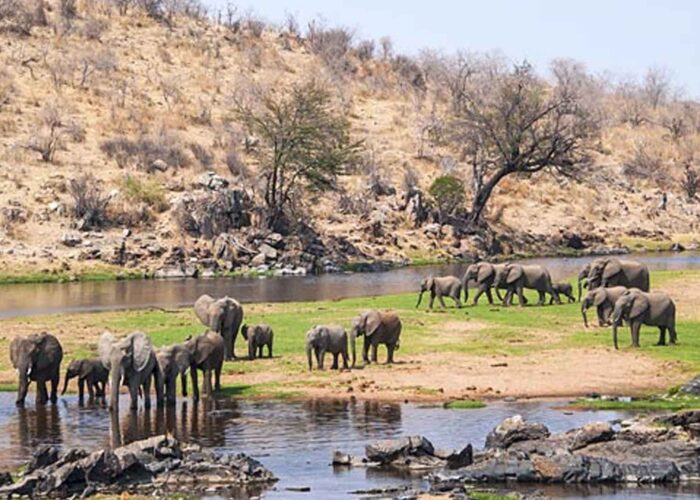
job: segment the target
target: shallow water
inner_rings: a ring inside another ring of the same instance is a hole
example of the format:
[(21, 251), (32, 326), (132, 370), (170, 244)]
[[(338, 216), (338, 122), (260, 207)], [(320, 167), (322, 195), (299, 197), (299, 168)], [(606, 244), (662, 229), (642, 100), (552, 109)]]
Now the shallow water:
[[(122, 444), (168, 430), (179, 439), (223, 450), (244, 452), (261, 461), (279, 477), (280, 481), (264, 494), (264, 498), (287, 498), (304, 495), (285, 490), (291, 486), (310, 486), (312, 498), (333, 498), (349, 496), (351, 491), (407, 485), (426, 486), (420, 477), (403, 477), (397, 473), (359, 468), (334, 468), (329, 465), (333, 450), (339, 450), (363, 457), (365, 445), (376, 440), (416, 434), (426, 435), (437, 447), (460, 448), (471, 442), (477, 448), (482, 447), (486, 434), (504, 418), (520, 413), (528, 420), (545, 423), (553, 432), (563, 431), (594, 420), (608, 420), (630, 417), (626, 412), (578, 412), (567, 414), (553, 408), (557, 402), (495, 403), (479, 410), (452, 410), (408, 404), (340, 400), (336, 401), (318, 400), (301, 402), (243, 401), (228, 399), (209, 400), (196, 405), (189, 401), (182, 401), (174, 408), (133, 413), (125, 410), (128, 399), (122, 398), (122, 414), (118, 421), (111, 422), (109, 410), (99, 407), (80, 407), (75, 396), (61, 399), (56, 407), (35, 408), (32, 402), (23, 411), (13, 406), (14, 393), (0, 393), (0, 470), (11, 469), (23, 464), (38, 445), (48, 443), (69, 447), (95, 448)], [(627, 497), (664, 498), (687, 495), (696, 497), (700, 490), (667, 488), (623, 490), (595, 487), (586, 488), (568, 487), (543, 490), (555, 497), (594, 498)]]
[[(377, 273), (326, 274), (318, 276), (292, 277), (149, 280), (9, 285), (0, 286), (0, 318), (51, 313), (96, 311), (153, 307), (172, 307), (190, 305), (203, 293), (215, 296), (231, 295), (243, 302), (270, 302), (326, 300), (417, 291), (417, 285), (424, 276), (452, 274), (461, 277), (468, 264), (451, 264), (436, 266), (410, 267)], [(629, 257), (647, 264), (651, 270), (669, 270), (700, 269), (700, 253), (659, 253)], [(546, 265), (555, 280), (572, 276), (593, 257), (576, 258), (540, 258), (521, 262)]]

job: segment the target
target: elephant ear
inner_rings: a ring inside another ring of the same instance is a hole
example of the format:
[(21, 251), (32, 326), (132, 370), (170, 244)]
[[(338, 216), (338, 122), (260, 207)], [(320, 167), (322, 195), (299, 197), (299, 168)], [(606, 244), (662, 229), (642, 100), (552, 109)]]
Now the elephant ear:
[(114, 335), (109, 332), (104, 332), (101, 336), (98, 343), (98, 355), (104, 367), (108, 369), (110, 368), (110, 354), (112, 346), (115, 340)]
[(178, 372), (183, 372), (190, 367), (192, 359), (192, 355), (186, 348), (182, 347), (175, 350), (174, 360), (178, 368)]
[(631, 296), (633, 297), (633, 302), (629, 314), (630, 319), (638, 317), (645, 313), (649, 309), (650, 305), (649, 301), (647, 297), (641, 293), (635, 293)]
[(479, 268), (477, 276), (477, 281), (482, 282), (486, 281), (494, 272), (493, 266), (485, 264), (482, 264)]
[(19, 368), (20, 354), (22, 347), (22, 343), (26, 340), (21, 337), (16, 337), (11, 341), (10, 348), (10, 357), (12, 364), (15, 369)]
[(506, 279), (506, 284), (513, 284), (522, 277), (523, 273), (523, 268), (520, 266), (513, 266), (506, 269), (507, 274)]
[(79, 373), (80, 377), (85, 377), (89, 376), (92, 371), (93, 367), (91, 363), (87, 360), (80, 360), (78, 361), (79, 369)]
[(197, 337), (193, 340), (194, 345), (194, 349), (192, 352), (193, 359), (196, 364), (200, 364), (204, 362), (209, 356), (211, 356), (215, 348), (215, 344), (207, 338), (209, 334), (205, 334)]
[(598, 289), (594, 294), (594, 298), (593, 303), (595, 306), (599, 306), (603, 304), (607, 297), (607, 294), (604, 289)]
[(153, 352), (153, 348), (150, 340), (143, 332), (137, 332), (131, 335), (131, 351), (133, 359), (133, 365), (135, 370), (139, 372), (143, 371), (146, 367), (150, 359)]
[(363, 324), (366, 337), (372, 336), (379, 328), (381, 324), (381, 314), (377, 311), (367, 311), (363, 316)]
[(602, 277), (603, 280), (606, 281), (610, 279), (614, 276), (621, 272), (622, 268), (619, 260), (615, 259), (612, 259), (608, 261), (603, 270)]

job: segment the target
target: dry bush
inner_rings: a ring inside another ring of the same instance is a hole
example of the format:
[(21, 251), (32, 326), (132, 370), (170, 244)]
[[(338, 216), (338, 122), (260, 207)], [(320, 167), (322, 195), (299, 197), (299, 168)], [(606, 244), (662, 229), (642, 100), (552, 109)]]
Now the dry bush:
[(368, 61), (374, 59), (375, 50), (376, 46), (374, 40), (364, 40), (359, 42), (355, 50), (358, 58), (363, 61)]
[(363, 194), (359, 194), (351, 195), (343, 192), (338, 199), (338, 210), (342, 213), (348, 215), (357, 215), (366, 218), (372, 213), (372, 207), (368, 197)]
[(80, 31), (81, 36), (90, 41), (101, 41), (102, 36), (107, 27), (103, 21), (90, 17), (86, 19), (81, 28)]
[(413, 167), (406, 165), (404, 169), (403, 179), (403, 188), (406, 193), (410, 193), (419, 188), (420, 181), (420, 177), (417, 171)]
[(194, 142), (189, 142), (189, 148), (195, 158), (198, 162), (202, 168), (209, 169), (214, 163), (214, 155), (203, 146), (199, 144)]
[(247, 32), (256, 38), (261, 38), (264, 31), (266, 27), (266, 23), (262, 20), (256, 17), (253, 13), (249, 13), (244, 22), (245, 27)]
[(250, 179), (251, 173), (248, 167), (235, 150), (230, 149), (226, 154), (225, 162), (230, 173), (234, 176), (240, 179), (245, 180)]
[(686, 164), (684, 171), (683, 176), (680, 183), (688, 201), (694, 201), (700, 188), (700, 177), (695, 169), (693, 169), (690, 164)]
[(169, 206), (162, 188), (157, 182), (139, 179), (133, 176), (127, 175), (123, 180), (121, 188), (127, 200), (135, 204), (144, 204), (159, 213), (166, 211)]
[(634, 178), (660, 181), (665, 175), (662, 169), (663, 163), (661, 155), (648, 144), (643, 141), (636, 141), (632, 157), (623, 164), (623, 171), (624, 175)]
[(352, 43), (354, 35), (352, 31), (346, 28), (341, 27), (333, 28), (327, 28), (323, 21), (313, 20), (308, 25), (306, 37), (310, 50), (321, 58), (326, 66), (336, 75), (341, 75), (351, 70), (352, 65), (348, 58), (349, 53), (352, 47)]
[(175, 208), (173, 214), (177, 225), (188, 234), (194, 237), (203, 237), (207, 239), (212, 239), (220, 234), (229, 232), (250, 225), (251, 219), (250, 214), (253, 207), (250, 198), (244, 191), (234, 190), (222, 190), (202, 194), (196, 197), (188, 196), (181, 200)]
[(30, 36), (32, 28), (36, 26), (47, 26), (47, 20), (43, 0), (0, 0), (0, 31), (7, 31), (12, 32), (26, 36)]
[(283, 26), (284, 31), (288, 34), (295, 36), (300, 36), (301, 32), (299, 23), (295, 15), (288, 12), (285, 14), (285, 18)]
[(88, 86), (90, 80), (94, 74), (101, 73), (108, 75), (116, 69), (117, 61), (116, 56), (109, 50), (103, 50), (97, 53), (91, 52), (86, 52), (79, 56), (77, 64), (79, 77), (78, 85), (84, 88)]
[(393, 47), (393, 42), (390, 37), (384, 36), (379, 41), (381, 49), (382, 59), (387, 60), (392, 59), (394, 50)]
[(181, 141), (173, 134), (163, 129), (158, 134), (143, 134), (135, 139), (130, 139), (123, 136), (119, 136), (102, 143), (100, 148), (109, 158), (114, 160), (121, 169), (131, 166), (151, 172), (158, 169), (158, 160), (163, 161), (168, 168), (181, 168), (189, 165), (190, 160), (181, 146)]
[(620, 121), (628, 124), (634, 127), (640, 126), (648, 120), (648, 112), (646, 103), (641, 89), (636, 83), (629, 81), (619, 83), (616, 92), (619, 102), (617, 107)]
[(26, 148), (32, 151), (38, 152), (41, 156), (42, 161), (47, 162), (54, 162), (56, 151), (64, 146), (65, 126), (63, 112), (60, 107), (53, 105), (47, 105), (42, 110), (40, 116), (40, 125), (37, 131), (31, 136)]
[(13, 94), (15, 90), (14, 83), (13, 79), (9, 72), (4, 68), (0, 68), (0, 113), (5, 106), (9, 103)]
[(98, 181), (92, 175), (83, 175), (69, 181), (68, 188), (68, 192), (74, 202), (71, 208), (73, 217), (80, 222), (80, 228), (84, 230), (104, 227), (109, 223), (108, 208), (110, 200), (108, 196), (104, 195)]
[(406, 56), (400, 55), (394, 58), (392, 62), (393, 69), (399, 77), (399, 82), (402, 87), (408, 86), (411, 89), (423, 92), (427, 90), (427, 83), (420, 67), (412, 58)]

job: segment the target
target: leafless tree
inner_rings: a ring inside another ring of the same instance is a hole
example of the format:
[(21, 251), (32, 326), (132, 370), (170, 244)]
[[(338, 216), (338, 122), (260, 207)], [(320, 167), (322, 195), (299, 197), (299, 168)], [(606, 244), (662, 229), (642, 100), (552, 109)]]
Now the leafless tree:
[(645, 75), (642, 88), (644, 96), (651, 107), (655, 109), (669, 98), (672, 84), (670, 75), (667, 69), (662, 67), (655, 66), (648, 69)]
[(619, 99), (619, 107), (620, 119), (623, 123), (627, 123), (635, 127), (640, 126), (648, 120), (647, 104), (644, 98), (642, 89), (634, 82), (629, 80), (620, 82), (617, 87), (616, 92)]
[(381, 47), (382, 59), (387, 60), (391, 59), (393, 56), (393, 42), (391, 38), (387, 36), (381, 38), (379, 42)]
[(68, 192), (73, 200), (72, 212), (75, 219), (81, 220), (81, 229), (101, 228), (106, 225), (108, 221), (107, 209), (110, 201), (109, 197), (102, 192), (96, 179), (90, 175), (83, 175), (71, 180), (68, 184)]
[(470, 226), (476, 226), (496, 186), (506, 177), (514, 174), (527, 175), (547, 169), (563, 175), (572, 175), (589, 160), (587, 146), (597, 133), (599, 126), (592, 111), (581, 98), (580, 89), (555, 71), (553, 84), (549, 85), (536, 75), (534, 69), (526, 62), (509, 68), (502, 65), (486, 65), (470, 75), (453, 122), (456, 132), (455, 139), (461, 144), (469, 144), (481, 180), (476, 188), (467, 222)]
[(683, 177), (681, 180), (681, 186), (689, 202), (690, 201), (694, 201), (698, 192), (700, 189), (700, 178), (696, 170), (692, 168), (689, 162), (685, 165)]
[(26, 147), (30, 150), (37, 152), (41, 155), (42, 162), (54, 162), (56, 151), (63, 146), (65, 124), (62, 110), (57, 105), (48, 105), (43, 108), (41, 114), (41, 123), (38, 131), (34, 133)]

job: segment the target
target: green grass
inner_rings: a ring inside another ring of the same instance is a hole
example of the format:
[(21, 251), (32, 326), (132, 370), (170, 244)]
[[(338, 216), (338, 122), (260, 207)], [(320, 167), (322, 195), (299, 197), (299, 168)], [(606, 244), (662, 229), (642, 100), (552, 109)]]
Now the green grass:
[(516, 500), (521, 497), (515, 493), (502, 494), (486, 491), (468, 491), (468, 498), (471, 500)]
[(484, 402), (477, 400), (454, 400), (456, 401), (451, 401), (444, 404), (444, 408), (449, 409), (478, 409), (483, 408), (487, 406)]
[(144, 271), (132, 270), (126, 270), (119, 268), (106, 268), (87, 269), (75, 272), (53, 271), (44, 271), (13, 273), (0, 273), (0, 285), (21, 284), (50, 283), (58, 283), (80, 281), (103, 281), (122, 280), (143, 279), (146, 277)]
[(247, 399), (261, 398), (268, 399), (292, 399), (300, 397), (303, 394), (299, 391), (291, 391), (284, 388), (278, 383), (263, 383), (251, 385), (243, 384), (222, 385), (222, 389), (219, 395), (229, 397)]
[(631, 401), (607, 400), (597, 399), (580, 399), (573, 402), (570, 406), (577, 409), (598, 410), (637, 410), (660, 411), (677, 411), (687, 409), (700, 409), (700, 397), (688, 397), (660, 398), (650, 398), (634, 399)]

